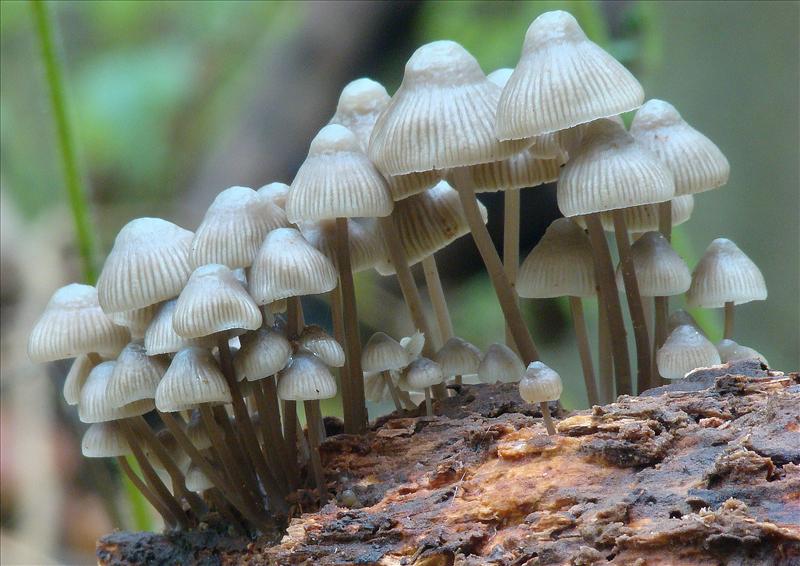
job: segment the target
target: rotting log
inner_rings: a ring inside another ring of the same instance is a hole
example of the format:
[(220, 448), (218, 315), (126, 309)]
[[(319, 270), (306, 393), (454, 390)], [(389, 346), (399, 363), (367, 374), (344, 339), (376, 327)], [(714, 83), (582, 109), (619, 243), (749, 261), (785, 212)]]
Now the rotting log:
[(97, 548), (100, 564), (133, 564), (147, 551), (148, 563), (299, 564), (469, 565), (610, 564), (670, 565), (763, 564), (787, 565), (800, 563), (800, 376), (765, 370), (755, 362), (738, 363), (695, 371), (684, 381), (647, 391), (640, 397), (621, 396), (616, 403), (566, 415), (558, 420), (558, 436), (547, 436), (534, 407), (520, 401), (514, 385), (462, 386), (456, 396), (435, 402), (437, 417), (391, 415), (381, 419), (365, 436), (336, 435), (321, 446), (329, 487), (339, 496), (321, 510), (293, 519), (281, 541), (268, 535), (254, 542), (225, 535), (115, 533), (102, 538)]

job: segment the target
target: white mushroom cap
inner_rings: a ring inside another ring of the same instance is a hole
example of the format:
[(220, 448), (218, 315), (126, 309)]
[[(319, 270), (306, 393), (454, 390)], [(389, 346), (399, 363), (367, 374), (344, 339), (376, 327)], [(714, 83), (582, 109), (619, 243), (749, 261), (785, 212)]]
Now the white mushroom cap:
[(417, 359), (420, 356), (425, 344), (425, 335), (417, 330), (410, 336), (401, 338), (400, 343), (408, 353), (411, 360)]
[(157, 388), (155, 399), (158, 410), (164, 412), (175, 412), (192, 408), (197, 405), (204, 403), (218, 404), (231, 402), (231, 394), (227, 384), (214, 358), (209, 350), (196, 347), (187, 347), (176, 353), (168, 369)]
[(194, 465), (189, 466), (189, 467), (185, 477), (185, 484), (187, 489), (196, 493), (202, 493), (207, 490), (216, 487), (202, 471), (201, 469)]
[(244, 334), (241, 339), (242, 347), (236, 354), (234, 360), (237, 376), (241, 376), (250, 381), (256, 381), (275, 375), (286, 366), (292, 353), (292, 347), (285, 335), (273, 329), (263, 328), (253, 333)]
[(363, 348), (362, 353), (361, 365), (364, 372), (379, 372), (391, 370), (399, 370), (405, 368), (411, 361), (408, 354), (401, 344), (383, 332), (378, 332), (373, 334)]
[(706, 367), (720, 364), (721, 360), (716, 347), (704, 336), (693, 327), (688, 325), (682, 325), (673, 330), (662, 347), (657, 351), (657, 365), (660, 375), (667, 379), (682, 379), (691, 371), (699, 367)]
[(287, 199), (290, 188), (288, 184), (277, 182), (273, 182), (258, 188), (257, 193), (263, 198), (282, 209), (285, 209), (286, 197)]
[[(678, 295), (687, 291), (691, 283), (691, 275), (688, 267), (683, 260), (674, 250), (662, 233), (654, 232), (647, 232), (634, 242), (630, 249), (641, 296), (646, 297), (660, 297)], [(621, 267), (617, 269), (616, 279), (618, 288), (623, 289), (624, 285)]]
[(278, 394), (280, 398), (285, 400), (302, 401), (327, 399), (335, 396), (337, 391), (336, 382), (329, 369), (321, 359), (309, 352), (298, 352), (292, 359), (289, 364), (280, 374), (278, 384)]
[(120, 407), (116, 407), (111, 404), (107, 390), (114, 368), (115, 362), (102, 362), (91, 370), (82, 389), (78, 406), (80, 421), (87, 423), (97, 423), (123, 419), (144, 414), (155, 408), (152, 399), (145, 399)]
[(560, 398), (563, 391), (563, 385), (560, 375), (554, 370), (540, 361), (530, 362), (519, 384), (519, 392), (523, 400), (529, 403), (538, 403), (556, 401)]
[(507, 346), (503, 344), (496, 343), (489, 346), (485, 353), (478, 369), (478, 375), (481, 382), (488, 383), (494, 383), (498, 382), (507, 383), (518, 382), (522, 377), (525, 371), (525, 366), (517, 354)]
[(131, 449), (127, 441), (124, 436), (119, 430), (117, 423), (113, 422), (92, 423), (84, 433), (81, 442), (81, 451), (83, 456), (89, 458), (109, 458), (127, 455), (131, 453)]
[(741, 345), (730, 339), (724, 339), (717, 343), (716, 347), (720, 355), (721, 362), (725, 363), (743, 360), (756, 359), (769, 368), (768, 360), (760, 353), (754, 349), (746, 346)]
[(160, 354), (174, 353), (188, 346), (213, 347), (214, 337), (207, 337), (195, 339), (186, 339), (176, 333), (173, 326), (173, 317), (177, 304), (177, 298), (161, 303), (153, 319), (145, 332), (144, 339), (144, 345), (148, 355), (152, 356)]
[(128, 328), (132, 339), (135, 340), (141, 340), (159, 308), (162, 303), (156, 303), (141, 309), (137, 309), (122, 312), (108, 313), (108, 317), (116, 324)]
[(706, 308), (721, 308), (728, 302), (740, 304), (756, 300), (765, 300), (767, 296), (767, 288), (762, 273), (752, 260), (730, 240), (725, 238), (716, 238), (708, 247), (693, 272), (691, 286), (686, 294), (688, 305)]
[(63, 387), (63, 396), (67, 404), (73, 406), (77, 405), (79, 402), (81, 390), (88, 376), (94, 365), (87, 355), (81, 355), (75, 358), (65, 379)]
[(363, 151), (367, 151), (371, 132), (378, 117), (390, 101), (390, 97), (383, 85), (369, 78), (359, 78), (347, 84), (340, 94), (335, 114), (330, 120), (330, 124), (339, 124), (351, 130), (356, 137)]
[(478, 348), (469, 342), (459, 337), (451, 337), (435, 355), (434, 360), (441, 365), (444, 376), (450, 377), (458, 375), (470, 375), (477, 374), (481, 361), (482, 354)]
[(681, 309), (677, 309), (670, 314), (668, 320), (668, 330), (671, 332), (680, 325), (689, 325), (693, 327), (705, 336), (705, 333), (691, 314), (685, 310)]
[(169, 364), (164, 358), (148, 356), (142, 343), (137, 342), (132, 342), (126, 346), (117, 358), (107, 390), (111, 405), (119, 407), (144, 399), (154, 399), (157, 386), (166, 371)]
[(405, 368), (398, 383), (399, 388), (406, 390), (421, 390), (442, 383), (444, 379), (441, 366), (437, 363), (427, 358), (421, 357), (415, 360)]
[(321, 359), (328, 367), (342, 367), (345, 362), (345, 353), (340, 343), (326, 332), (323, 328), (317, 325), (308, 325), (303, 330), (298, 340), (298, 347), (309, 351)]

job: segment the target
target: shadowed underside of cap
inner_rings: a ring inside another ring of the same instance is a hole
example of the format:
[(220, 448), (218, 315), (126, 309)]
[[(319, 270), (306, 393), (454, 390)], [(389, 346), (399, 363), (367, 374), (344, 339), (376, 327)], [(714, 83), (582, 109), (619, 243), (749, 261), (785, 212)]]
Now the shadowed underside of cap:
[(469, 342), (458, 337), (451, 337), (435, 355), (434, 360), (439, 363), (442, 369), (443, 375), (447, 377), (477, 374), (480, 364), (482, 355), (479, 349)]
[(100, 304), (106, 312), (119, 312), (142, 308), (177, 296), (188, 279), (192, 269), (190, 255), (193, 233), (165, 220), (154, 218), (140, 218), (131, 221), (122, 228), (106, 261), (97, 283)]
[(103, 362), (92, 369), (81, 391), (78, 407), (80, 420), (85, 423), (97, 423), (123, 419), (144, 414), (152, 410), (154, 406), (152, 399), (145, 399), (120, 407), (112, 406), (107, 390), (114, 368), (115, 362)]
[(330, 371), (323, 361), (310, 352), (298, 352), (292, 359), (289, 364), (280, 374), (278, 385), (278, 394), (281, 399), (299, 401), (328, 399), (335, 396), (337, 391), (336, 382)]
[(218, 404), (231, 402), (231, 394), (227, 384), (214, 358), (209, 350), (195, 347), (190, 347), (177, 352), (157, 388), (155, 400), (157, 409), (164, 412), (175, 412), (192, 408), (197, 405), (204, 403)]
[(520, 297), (535, 298), (545, 298), (565, 296), (588, 297), (596, 295), (593, 251), (588, 238), (584, 231), (569, 218), (556, 219), (549, 227), (541, 239), (521, 265), (516, 286)]
[[(459, 177), (459, 182), (469, 182), (472, 189), (476, 192), (492, 192), (519, 189), (536, 186), (554, 181), (558, 178), (562, 161), (558, 159), (539, 159), (527, 148), (521, 152), (501, 161), (480, 164), (461, 169), (468, 175), (464, 177), (462, 173)], [(447, 178), (453, 179), (452, 175)]]
[(493, 383), (500, 382), (505, 383), (518, 382), (522, 377), (525, 371), (525, 367), (517, 354), (506, 345), (496, 343), (489, 346), (482, 359), (478, 371), (479, 380), (485, 383)]
[(94, 366), (87, 355), (81, 355), (75, 358), (65, 379), (63, 387), (63, 396), (67, 405), (74, 406), (79, 403), (80, 395), (81, 390), (91, 370)]
[[(636, 276), (641, 296), (648, 297), (679, 295), (687, 291), (691, 283), (691, 275), (688, 267), (683, 260), (674, 250), (664, 236), (659, 232), (651, 231), (644, 234), (632, 245), (631, 250)], [(618, 288), (624, 289), (622, 270), (618, 267), (616, 278)]]
[(79, 284), (71, 284), (58, 289), (52, 296), (45, 310), (31, 332), (28, 342), (28, 356), (34, 362), (38, 363), (75, 357), (81, 354), (94, 353), (115, 356), (127, 343), (129, 339), (128, 329), (117, 325), (104, 313), (99, 304), (97, 290), (91, 286)]
[(664, 378), (673, 380), (684, 378), (687, 373), (699, 367), (706, 367), (719, 364), (720, 360), (718, 351), (710, 341), (693, 327), (688, 325), (682, 325), (672, 331), (664, 344), (657, 352), (657, 365), (659, 373)]
[(364, 372), (379, 372), (391, 370), (399, 370), (406, 367), (411, 361), (406, 351), (401, 344), (383, 332), (375, 332), (370, 338), (363, 348), (362, 353), (361, 365)]
[(144, 345), (148, 355), (152, 356), (160, 354), (174, 353), (188, 346), (204, 346), (211, 347), (214, 341), (213, 337), (194, 339), (187, 339), (180, 336), (175, 332), (173, 325), (173, 317), (177, 302), (177, 298), (160, 304), (159, 309), (145, 332)]
[(368, 78), (359, 78), (347, 84), (340, 94), (335, 114), (328, 123), (339, 124), (349, 129), (356, 137), (363, 152), (367, 151), (371, 132), (379, 115), (390, 101), (390, 97), (383, 85)]
[(123, 406), (142, 399), (153, 399), (159, 382), (168, 367), (168, 360), (161, 357), (152, 357), (148, 356), (143, 345), (138, 342), (132, 342), (126, 346), (117, 358), (116, 363), (107, 390), (112, 406)]
[(123, 435), (119, 430), (119, 426), (113, 422), (103, 422), (91, 424), (84, 433), (81, 443), (81, 451), (83, 456), (89, 458), (109, 458), (127, 455), (131, 453), (131, 449), (127, 441)]
[(534, 361), (528, 366), (519, 384), (519, 392), (523, 400), (529, 403), (538, 403), (556, 401), (560, 398), (563, 391), (563, 385), (562, 380), (559, 374), (547, 365), (538, 361)]
[(740, 304), (756, 300), (765, 300), (767, 296), (767, 287), (760, 269), (730, 239), (718, 238), (711, 243), (693, 271), (691, 285), (686, 295), (689, 305), (706, 308), (722, 308), (726, 302)]
[[(347, 224), (351, 264), (351, 268), (354, 273), (370, 269), (384, 257), (386, 253), (379, 228), (374, 219), (351, 219)], [(315, 222), (304, 222), (299, 224), (299, 229), (310, 245), (324, 253), (334, 263), (336, 255), (337, 233), (336, 222), (332, 220), (322, 220)]]
[[(629, 232), (638, 233), (658, 230), (658, 203), (626, 208), (622, 210)], [(694, 208), (694, 195), (681, 195), (671, 199), (671, 209), (672, 227), (686, 223), (690, 218)], [(599, 215), (605, 232), (614, 232), (613, 216), (611, 212), (604, 212)], [(578, 222), (581, 226), (585, 226), (582, 217)]]
[(302, 348), (314, 354), (322, 360), (324, 364), (330, 367), (342, 367), (345, 362), (345, 354), (343, 348), (335, 338), (330, 335), (321, 327), (317, 325), (309, 325), (304, 328), (302, 333), (297, 342), (299, 348)]
[(234, 361), (237, 375), (243, 376), (250, 381), (260, 380), (276, 374), (285, 367), (292, 353), (291, 345), (285, 336), (274, 329), (262, 328), (251, 334), (243, 335), (241, 348), (236, 354)]
[(423, 192), (435, 186), (442, 178), (442, 171), (433, 170), (431, 171), (411, 173), (403, 175), (391, 176), (386, 176), (387, 183), (391, 196), (394, 201), (398, 201)]
[(497, 111), (497, 134), (500, 139), (518, 139), (540, 135), (628, 111), (640, 106), (644, 99), (643, 88), (631, 73), (610, 55), (588, 39), (573, 16), (563, 11), (542, 13), (528, 28), (520, 60), (502, 92)]

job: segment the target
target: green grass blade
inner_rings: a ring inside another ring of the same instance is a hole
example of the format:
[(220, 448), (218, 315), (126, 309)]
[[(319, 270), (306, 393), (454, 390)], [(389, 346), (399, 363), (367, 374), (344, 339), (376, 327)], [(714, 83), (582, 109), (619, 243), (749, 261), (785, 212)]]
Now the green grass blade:
[[(152, 516), (149, 509), (149, 504), (144, 497), (125, 474), (121, 474), (124, 489), (130, 508), (133, 528), (138, 531), (151, 531), (153, 527)], [(134, 458), (129, 456), (125, 458), (135, 473), (140, 474), (140, 469), (138, 464)]]

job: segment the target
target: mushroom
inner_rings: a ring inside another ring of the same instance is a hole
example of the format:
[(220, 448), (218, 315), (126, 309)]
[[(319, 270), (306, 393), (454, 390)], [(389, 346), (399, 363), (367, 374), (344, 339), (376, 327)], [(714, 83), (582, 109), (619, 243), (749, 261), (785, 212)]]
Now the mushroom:
[(137, 340), (141, 340), (159, 308), (160, 303), (155, 303), (144, 308), (121, 312), (108, 313), (109, 319), (116, 324), (128, 328), (132, 339)]
[(716, 345), (722, 363), (732, 362), (742, 360), (756, 359), (769, 368), (768, 360), (760, 353), (754, 349), (746, 346), (741, 345), (730, 339), (724, 339), (719, 342)]
[[(649, 231), (659, 231), (659, 207), (661, 203), (629, 207), (622, 210), (628, 230), (633, 237)], [(673, 227), (683, 224), (689, 220), (694, 209), (694, 195), (677, 195), (671, 201), (671, 223)], [(611, 211), (600, 212), (600, 219), (605, 232), (614, 232), (613, 215)], [(577, 216), (576, 221), (582, 228), (586, 228), (583, 218)]]
[(725, 238), (717, 238), (711, 242), (693, 271), (691, 285), (686, 294), (688, 304), (693, 307), (714, 308), (724, 307), (725, 317), (724, 338), (732, 338), (734, 329), (734, 305), (767, 298), (767, 287), (762, 273), (752, 260), (730, 240)]
[(63, 396), (67, 404), (74, 407), (78, 404), (81, 390), (89, 373), (94, 366), (88, 355), (82, 354), (75, 358), (65, 379), (63, 386)]
[(685, 378), (686, 374), (699, 367), (706, 367), (721, 364), (720, 356), (715, 346), (695, 328), (689, 325), (683, 325), (677, 327), (671, 332), (663, 346), (657, 352), (657, 365), (660, 375), (666, 379), (673, 380)]
[(692, 315), (687, 310), (679, 309), (670, 314), (668, 321), (668, 332), (672, 332), (676, 327), (686, 324), (692, 326), (702, 334), (705, 336), (706, 334)]
[(402, 389), (407, 390), (423, 390), (425, 398), (426, 416), (433, 416), (431, 397), (431, 387), (442, 383), (444, 379), (441, 366), (437, 363), (425, 357), (420, 357), (411, 362), (404, 370), (397, 385)]
[(482, 355), (479, 349), (468, 341), (458, 337), (452, 337), (439, 349), (433, 360), (441, 365), (444, 377), (453, 377), (455, 384), (460, 385), (464, 375), (477, 375), (481, 361)]
[(489, 346), (484, 355), (478, 368), (478, 378), (484, 383), (511, 383), (518, 382), (521, 378), (525, 370), (525, 366), (516, 353), (507, 346), (503, 344), (496, 343)]
[(519, 383), (519, 393), (523, 400), (529, 403), (539, 403), (542, 411), (545, 426), (549, 435), (554, 435), (556, 431), (551, 418), (548, 403), (552, 401), (558, 401), (563, 391), (563, 385), (560, 375), (554, 370), (542, 362), (532, 362), (527, 368)]
[(285, 206), (290, 187), (284, 183), (276, 182), (272, 182), (261, 187), (256, 191), (260, 196), (272, 204), (285, 211)]
[(203, 496), (208, 499), (227, 522), (237, 531), (241, 534), (248, 535), (247, 530), (235, 514), (231, 512), (230, 505), (226, 500), (221, 492), (202, 470), (202, 469), (195, 465), (190, 465), (186, 473), (186, 485), (188, 489)]
[(144, 336), (144, 346), (148, 356), (154, 356), (162, 354), (172, 354), (188, 346), (213, 347), (214, 342), (213, 337), (206, 337), (195, 339), (186, 339), (177, 334), (173, 327), (173, 316), (177, 303), (177, 299), (172, 299), (159, 304), (155, 315), (145, 331)]
[(361, 366), (365, 373), (379, 373), (383, 378), (384, 384), (388, 389), (397, 410), (402, 411), (403, 407), (399, 393), (389, 372), (402, 370), (411, 363), (410, 357), (401, 344), (383, 332), (374, 333), (365, 345), (362, 354)]

